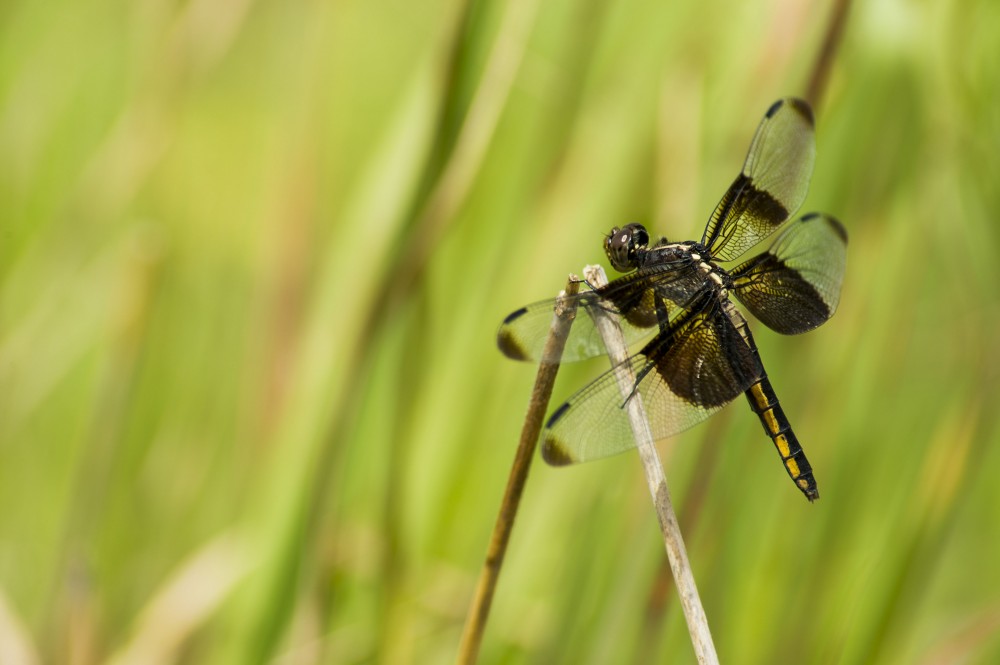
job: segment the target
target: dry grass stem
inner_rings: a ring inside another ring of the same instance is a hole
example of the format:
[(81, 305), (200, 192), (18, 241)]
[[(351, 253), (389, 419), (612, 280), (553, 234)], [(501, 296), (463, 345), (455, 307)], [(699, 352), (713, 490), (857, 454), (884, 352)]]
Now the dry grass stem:
[[(620, 326), (616, 318), (598, 307), (588, 311), (601, 335), (613, 367), (617, 368), (617, 378), (625, 403), (626, 408), (657, 515), (667, 554), (697, 659), (700, 664), (717, 664), (718, 660), (705, 614), (690, 566), (677, 519), (670, 498), (667, 483), (652, 437), (641, 396), (638, 392), (633, 393), (635, 378), (627, 362), (628, 352)], [(587, 266), (584, 271), (585, 278), (593, 286), (603, 286), (608, 280), (601, 266)]]
[[(558, 369), (558, 362), (549, 363), (543, 362), (539, 367), (509, 478), (465, 625), (456, 663), (467, 665), (476, 661), (493, 597), (519, 504), (548, 406)], [(543, 354), (544, 358), (560, 358), (576, 313), (574, 303), (560, 299), (554, 312), (552, 324)], [(571, 274), (562, 296), (577, 294), (580, 280)]]
[(806, 99), (815, 110), (819, 105), (828, 83), (829, 72), (840, 44), (851, 0), (836, 0), (829, 21), (822, 46), (817, 56), (810, 79), (806, 95)]

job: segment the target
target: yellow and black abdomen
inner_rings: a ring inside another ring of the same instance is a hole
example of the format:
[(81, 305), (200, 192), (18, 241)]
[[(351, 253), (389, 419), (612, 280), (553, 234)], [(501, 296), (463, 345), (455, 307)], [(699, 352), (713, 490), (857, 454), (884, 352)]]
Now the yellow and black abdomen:
[(761, 378), (745, 392), (752, 409), (759, 417), (766, 433), (774, 443), (789, 475), (806, 497), (811, 501), (818, 499), (819, 495), (816, 482), (812, 472), (812, 468), (785, 415), (765, 372), (761, 371)]

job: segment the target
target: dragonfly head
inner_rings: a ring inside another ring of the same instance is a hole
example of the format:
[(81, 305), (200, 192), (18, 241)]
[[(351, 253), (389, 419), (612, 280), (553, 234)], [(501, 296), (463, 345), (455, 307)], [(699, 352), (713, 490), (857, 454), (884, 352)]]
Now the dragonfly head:
[(641, 253), (646, 250), (649, 242), (649, 236), (646, 230), (640, 223), (630, 223), (621, 228), (614, 227), (606, 238), (604, 245), (605, 252), (612, 266), (619, 272), (628, 272), (635, 269), (639, 266)]

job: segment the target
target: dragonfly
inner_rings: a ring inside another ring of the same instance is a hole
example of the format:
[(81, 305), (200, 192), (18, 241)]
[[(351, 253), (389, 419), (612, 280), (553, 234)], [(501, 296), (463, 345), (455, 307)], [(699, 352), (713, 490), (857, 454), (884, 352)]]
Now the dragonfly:
[[(775, 447), (790, 478), (810, 502), (820, 498), (814, 473), (768, 378), (746, 317), (735, 305), (731, 296), (766, 327), (785, 335), (805, 333), (826, 322), (837, 310), (846, 264), (847, 233), (842, 223), (828, 214), (812, 212), (790, 221), (805, 199), (815, 160), (815, 123), (810, 105), (799, 98), (784, 98), (769, 107), (754, 136), (743, 167), (710, 216), (700, 241), (669, 242), (664, 236), (653, 242), (644, 225), (633, 223), (610, 229), (603, 247), (610, 264), (624, 276), (564, 298), (544, 300), (516, 310), (504, 319), (497, 332), (497, 346), (508, 357), (516, 360), (555, 363), (576, 361), (608, 354), (595, 320), (608, 314), (618, 319), (628, 348), (636, 348), (619, 367), (613, 367), (571, 396), (549, 415), (542, 436), (541, 454), (548, 463), (559, 466), (602, 458), (637, 446), (626, 408), (628, 400), (642, 399), (654, 439), (666, 439), (703, 421), (743, 393)], [(592, 315), (576, 317), (561, 355), (547, 358), (545, 344), (557, 301)], [(634, 379), (630, 391), (622, 392), (618, 377), (623, 369)]]

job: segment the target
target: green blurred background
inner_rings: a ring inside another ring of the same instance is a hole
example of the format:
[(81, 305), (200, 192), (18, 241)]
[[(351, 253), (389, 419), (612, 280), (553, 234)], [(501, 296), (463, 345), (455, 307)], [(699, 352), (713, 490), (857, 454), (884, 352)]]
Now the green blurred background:
[[(511, 309), (556, 294), (570, 272), (602, 259), (601, 236), (613, 225), (639, 220), (673, 239), (695, 238), (736, 172), (763, 111), (777, 98), (803, 92), (830, 14), (829, 3), (780, 0), (761, 2), (348, 2), (21, 0), (0, 5), (0, 663), (431, 663), (452, 661), (512, 458), (535, 369), (505, 360), (494, 347), (495, 326)], [(660, 448), (720, 657), (726, 663), (1000, 663), (1000, 187), (1000, 3), (874, 0), (854, 6), (817, 118), (818, 160), (806, 209), (832, 212), (849, 228), (848, 270), (840, 310), (826, 326), (798, 339), (754, 329), (773, 383), (815, 468), (823, 499), (810, 506), (791, 483), (744, 400)], [(483, 644), (481, 663), (691, 662), (693, 656), (673, 590), (662, 585), (663, 548), (636, 455), (575, 467), (533, 468)], [(599, 362), (563, 368), (553, 400), (561, 400), (603, 368)]]

